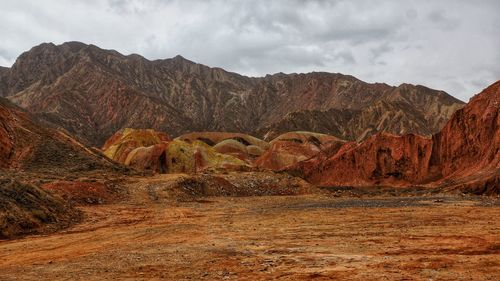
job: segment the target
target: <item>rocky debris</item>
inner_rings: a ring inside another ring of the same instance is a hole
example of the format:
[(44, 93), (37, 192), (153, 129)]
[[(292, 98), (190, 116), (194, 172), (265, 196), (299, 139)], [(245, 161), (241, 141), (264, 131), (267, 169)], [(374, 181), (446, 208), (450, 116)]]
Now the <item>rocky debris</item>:
[(149, 128), (175, 135), (201, 130), (212, 131), (245, 132), (269, 140), (282, 133), (299, 130), (315, 131), (334, 135), (344, 139), (355, 140), (363, 139), (380, 131), (388, 131), (396, 134), (409, 133), (430, 134), (438, 131), (455, 110), (463, 106), (462, 102), (443, 92), (420, 86), (405, 84), (396, 87), (378, 83), (370, 84), (349, 76), (336, 73), (276, 74), (258, 78), (252, 78), (195, 63), (180, 57), (170, 59), (150, 61), (138, 55), (125, 56), (115, 51), (107, 50), (77, 42), (68, 42), (61, 45), (41, 44), (22, 54), (10, 69), (3, 69), (0, 75), (0, 96), (4, 96), (48, 121), (63, 128), (87, 144), (99, 146), (117, 130), (124, 127)]
[(53, 196), (49, 193), (33, 185), (22, 183), (4, 176), (0, 177), (0, 239), (10, 238), (25, 234), (29, 234), (41, 232), (53, 231), (69, 225), (80, 219), (80, 213), (75, 209), (69, 206), (68, 203), (61, 199)]
[(257, 196), (290, 195), (296, 195), (318, 193), (319, 190), (305, 181), (299, 178), (291, 176), (285, 173), (276, 173), (268, 171), (269, 172), (240, 172), (218, 173), (187, 174), (178, 176), (173, 179), (168, 178), (164, 180), (160, 179), (154, 179), (150, 180), (146, 187), (150, 198), (154, 201), (169, 200), (178, 200), (183, 201), (196, 200), (200, 198), (226, 196)]
[(319, 185), (360, 186), (379, 185), (406, 186), (414, 184), (424, 184), (430, 186), (440, 186), (447, 190), (458, 190), (475, 193), (499, 193), (500, 157), (500, 134), (498, 130), (500, 126), (499, 108), (500, 98), (500, 80), (471, 99), (469, 103), (462, 109), (458, 110), (446, 124), (440, 132), (429, 138), (411, 134), (400, 136), (396, 136), (384, 133), (377, 134), (360, 143), (350, 142), (341, 147), (335, 155), (328, 157), (321, 155), (299, 163), (288, 169), (291, 173), (302, 176), (311, 182)]
[(112, 203), (124, 197), (123, 191), (121, 188), (111, 181), (102, 182), (86, 181), (54, 181), (42, 185), (41, 188), (64, 199), (65, 202), (81, 205), (90, 205)]

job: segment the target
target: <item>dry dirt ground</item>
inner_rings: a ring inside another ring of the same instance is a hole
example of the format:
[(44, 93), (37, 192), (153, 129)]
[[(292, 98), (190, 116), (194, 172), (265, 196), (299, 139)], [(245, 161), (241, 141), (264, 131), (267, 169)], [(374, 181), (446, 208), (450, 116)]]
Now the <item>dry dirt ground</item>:
[(84, 221), (62, 232), (0, 242), (0, 280), (275, 280), (500, 280), (500, 205), (497, 199), (486, 197), (433, 196), (429, 197), (390, 197), (336, 198), (325, 195), (240, 197), (212, 197), (181, 201), (172, 199), (171, 193), (154, 189), (173, 176), (165, 176), (152, 184), (150, 180), (138, 180), (128, 184), (129, 193), (124, 200), (111, 204), (78, 207), (85, 213)]

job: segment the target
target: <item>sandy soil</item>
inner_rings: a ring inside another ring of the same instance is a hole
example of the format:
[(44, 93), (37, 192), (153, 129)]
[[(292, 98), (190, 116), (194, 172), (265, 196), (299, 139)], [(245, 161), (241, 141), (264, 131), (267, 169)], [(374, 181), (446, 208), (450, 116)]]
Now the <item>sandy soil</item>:
[(182, 280), (500, 280), (500, 205), (495, 199), (474, 197), (450, 197), (335, 198), (321, 195), (242, 197), (212, 197), (183, 202), (159, 197), (159, 192), (152, 196), (151, 186), (140, 181), (130, 184), (130, 193), (127, 200), (114, 204), (79, 207), (85, 214), (85, 221), (62, 232), (7, 241), (0, 241), (0, 280), (148, 280), (153, 279)]

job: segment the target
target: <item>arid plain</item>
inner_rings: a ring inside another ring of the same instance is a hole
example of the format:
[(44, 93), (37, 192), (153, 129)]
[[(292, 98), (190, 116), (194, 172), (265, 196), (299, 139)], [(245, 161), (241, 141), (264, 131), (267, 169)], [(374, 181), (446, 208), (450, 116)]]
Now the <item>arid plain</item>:
[[(32, 236), (10, 241), (0, 241), (0, 279), (5, 280), (201, 280), (346, 280), (498, 280), (500, 276), (500, 228), (500, 203), (493, 197), (411, 193), (402, 193), (392, 190), (395, 195), (369, 193), (355, 190), (335, 192), (323, 189), (300, 190), (308, 194), (296, 195), (236, 197), (208, 196), (196, 193), (182, 184), (187, 175), (159, 175), (154, 177), (130, 179), (121, 183), (122, 191), (113, 198), (103, 195), (108, 202), (100, 205), (78, 204), (84, 217), (82, 222), (58, 233)], [(294, 194), (299, 190), (280, 190), (284, 194)], [(216, 195), (218, 191), (215, 187), (207, 192)]]

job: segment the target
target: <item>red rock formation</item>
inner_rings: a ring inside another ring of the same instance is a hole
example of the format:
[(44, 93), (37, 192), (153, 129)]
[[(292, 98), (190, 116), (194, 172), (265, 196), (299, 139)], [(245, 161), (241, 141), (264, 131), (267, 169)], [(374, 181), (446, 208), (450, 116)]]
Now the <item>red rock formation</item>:
[(296, 163), (310, 158), (320, 153), (320, 149), (312, 143), (299, 143), (291, 141), (282, 141), (278, 140), (280, 141), (273, 142), (268, 150), (263, 153), (260, 157), (256, 159), (255, 164), (256, 166), (272, 170), (280, 170), (286, 167)]
[(249, 158), (248, 150), (246, 145), (234, 139), (226, 139), (214, 145), (214, 150), (219, 153), (225, 154), (232, 155), (240, 159), (244, 160)]
[(0, 97), (0, 168), (7, 169), (19, 169), (32, 171), (61, 172), (67, 173), (69, 171), (85, 171), (100, 169), (114, 169), (115, 165), (95, 151), (87, 148), (64, 132), (47, 128), (23, 110), (4, 99)]
[(464, 104), (442, 91), (404, 84), (396, 88), (385, 84), (369, 84), (347, 75), (333, 73), (277, 74), (259, 78), (251, 78), (194, 63), (179, 56), (172, 59), (149, 61), (137, 55), (124, 56), (118, 52), (76, 42), (69, 42), (61, 45), (42, 44), (21, 55), (11, 69), (3, 69), (0, 73), (0, 94), (54, 124), (63, 128), (88, 144), (99, 146), (117, 130), (125, 127), (140, 128), (149, 128), (175, 135), (193, 131), (217, 131), (240, 132), (272, 138), (284, 132), (299, 130), (315, 131), (353, 140), (364, 138), (380, 131), (387, 131), (398, 134), (405, 133), (419, 133), (429, 135), (439, 130), (454, 111)]
[(150, 170), (162, 173), (167, 173), (167, 163), (166, 150), (168, 146), (168, 142), (163, 142), (158, 144), (152, 145), (148, 147), (138, 147), (132, 150), (127, 156), (124, 162), (125, 165), (133, 167), (139, 170)]
[(273, 170), (281, 170), (298, 162), (303, 161), (319, 154), (332, 153), (340, 148), (341, 145), (345, 143), (344, 141), (332, 136), (308, 132), (290, 132), (279, 136), (270, 142), (271, 147), (255, 160), (255, 166)]
[(379, 184), (400, 185), (416, 182), (421, 182), (428, 178), (428, 165), (432, 150), (432, 139), (416, 135), (397, 136), (385, 133), (380, 133), (359, 144), (353, 142), (346, 144), (333, 156), (327, 159), (323, 157), (313, 159), (298, 164), (294, 169), (301, 170), (309, 181), (322, 185), (375, 185)]
[(14, 155), (14, 138), (13, 125), (16, 124), (10, 109), (2, 104), (0, 107), (0, 168), (4, 168), (9, 167)]
[(500, 162), (500, 137), (499, 128), (500, 80), (473, 98), (464, 108), (457, 111), (447, 123), (441, 131), (430, 138), (414, 135), (395, 136), (383, 133), (375, 135), (360, 143), (351, 142), (345, 145), (332, 157), (326, 158), (321, 155), (315, 158), (298, 163), (288, 170), (300, 174), (312, 182), (321, 185), (354, 185), (358, 186), (373, 185), (402, 185), (425, 184), (478, 192), (499, 192)]
[(128, 156), (134, 149), (141, 147), (147, 147), (166, 142), (171, 140), (167, 134), (150, 129), (137, 129), (125, 128), (117, 132), (108, 139), (103, 146), (102, 150), (106, 156), (120, 163), (125, 163)]
[(430, 165), (438, 167), (444, 179), (438, 183), (450, 187), (484, 190), (489, 190), (493, 187), (500, 188), (500, 113), (500, 81), (498, 81), (472, 98), (464, 108), (457, 111), (441, 131), (433, 136), (434, 145), (433, 154)]

